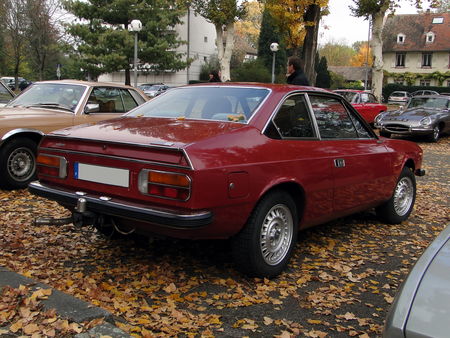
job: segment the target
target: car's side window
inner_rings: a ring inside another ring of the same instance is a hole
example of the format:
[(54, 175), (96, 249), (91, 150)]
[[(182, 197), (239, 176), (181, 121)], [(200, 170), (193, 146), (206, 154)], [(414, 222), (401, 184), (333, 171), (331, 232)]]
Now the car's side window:
[(275, 125), (282, 137), (305, 138), (314, 137), (313, 127), (311, 121), (308, 111), (304, 95), (296, 95), (288, 98), (284, 101), (273, 120), (274, 125)]
[(123, 106), (119, 90), (118, 88), (106, 87), (95, 87), (92, 91), (88, 99), (88, 104), (94, 105), (98, 104), (98, 109), (97, 113), (123, 113)]
[(117, 112), (122, 112), (124, 113), (129, 111), (134, 108), (138, 105), (135, 101), (127, 89), (120, 89), (120, 91), (122, 99), (121, 101), (116, 102), (116, 107), (115, 107)]
[(344, 105), (336, 98), (334, 98), (323, 96), (310, 95), (309, 97), (317, 123), (321, 138), (326, 139), (336, 139), (357, 138), (358, 136), (355, 126)]

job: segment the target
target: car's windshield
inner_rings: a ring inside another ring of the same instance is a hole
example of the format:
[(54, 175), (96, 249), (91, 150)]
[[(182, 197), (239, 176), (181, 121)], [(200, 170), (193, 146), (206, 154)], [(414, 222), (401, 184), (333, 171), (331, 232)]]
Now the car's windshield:
[(56, 83), (36, 83), (8, 104), (8, 106), (52, 106), (56, 107), (60, 106), (64, 108), (73, 110), (77, 106), (87, 87), (78, 85)]
[(336, 93), (337, 93), (344, 97), (347, 101), (352, 102), (353, 102), (357, 93), (346, 91), (336, 91)]
[(155, 90), (155, 91), (160, 89), (161, 87), (161, 85), (144, 85), (140, 86), (140, 89), (143, 90), (147, 90), (147, 91), (151, 90)]
[(408, 106), (408, 108), (416, 108), (418, 107), (431, 108), (448, 109), (450, 100), (446, 98), (440, 98), (420, 97), (418, 98), (412, 98)]
[(220, 87), (194, 86), (178, 88), (168, 91), (134, 110), (127, 115), (134, 116), (157, 117), (218, 120), (246, 123), (251, 117), (260, 104), (269, 93), (269, 89), (242, 87), (230, 87), (226, 86)]

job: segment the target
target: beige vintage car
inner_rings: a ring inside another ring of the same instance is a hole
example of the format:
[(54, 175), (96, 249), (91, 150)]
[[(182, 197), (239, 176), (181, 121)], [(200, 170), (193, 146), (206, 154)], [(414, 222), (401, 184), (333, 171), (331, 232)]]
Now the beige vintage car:
[(85, 123), (95, 122), (120, 116), (148, 100), (146, 96), (141, 90), (128, 86), (117, 84), (71, 80), (62, 80), (60, 81), (52, 81), (36, 82), (28, 88), (3, 108), (0, 109), (0, 188), (10, 189), (25, 188), (35, 176), (35, 160), (37, 145), (45, 133), (58, 129)]

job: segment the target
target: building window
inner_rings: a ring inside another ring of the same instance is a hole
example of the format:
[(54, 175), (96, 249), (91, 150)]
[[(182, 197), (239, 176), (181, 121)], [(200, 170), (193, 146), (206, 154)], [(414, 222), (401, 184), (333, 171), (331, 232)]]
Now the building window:
[(432, 32), (430, 32), (426, 34), (426, 43), (430, 43), (434, 42), (435, 34)]
[(204, 36), (204, 42), (207, 43), (208, 41), (208, 37), (206, 36)]
[(433, 17), (432, 23), (435, 24), (442, 24), (444, 20), (444, 18), (442, 17), (435, 17), (434, 19)]
[(404, 79), (402, 78), (396, 78), (398, 79), (394, 79), (394, 83), (400, 85), (404, 85)]
[(405, 59), (406, 53), (396, 53), (396, 62), (395, 66), (398, 67), (405, 67)]
[(420, 86), (431, 86), (431, 80), (426, 79), (424, 80), (420, 80)]
[(432, 54), (430, 53), (423, 53), (422, 56), (422, 67), (431, 67), (432, 65)]
[(397, 43), (402, 44), (405, 42), (405, 37), (407, 37), (403, 34), (401, 33), (397, 35)]

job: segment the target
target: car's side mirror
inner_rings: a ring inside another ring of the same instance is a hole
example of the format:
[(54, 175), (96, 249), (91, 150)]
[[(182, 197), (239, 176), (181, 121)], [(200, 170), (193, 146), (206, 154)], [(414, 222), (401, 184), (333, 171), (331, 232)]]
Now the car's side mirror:
[(97, 103), (90, 103), (86, 104), (84, 111), (85, 114), (87, 114), (95, 112), (99, 112), (100, 110), (100, 105)]

